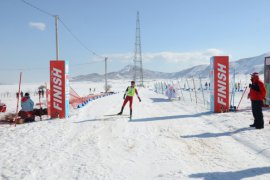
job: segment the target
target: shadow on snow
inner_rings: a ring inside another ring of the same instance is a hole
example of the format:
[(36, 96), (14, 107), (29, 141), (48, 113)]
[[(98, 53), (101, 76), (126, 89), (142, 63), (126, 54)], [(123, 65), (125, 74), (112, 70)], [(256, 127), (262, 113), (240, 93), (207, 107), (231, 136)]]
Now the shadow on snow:
[(113, 118), (95, 118), (93, 119), (84, 120), (75, 122), (72, 123), (84, 123), (89, 122), (102, 121), (115, 121), (115, 119)]
[(245, 127), (245, 128), (238, 129), (234, 131), (229, 132), (215, 133), (204, 133), (195, 135), (191, 135), (181, 136), (183, 138), (211, 138), (215, 137), (230, 136), (234, 134), (236, 134), (244, 131), (253, 130), (250, 128)]
[(167, 102), (171, 102), (173, 101), (165, 98), (150, 98), (154, 103), (158, 103)]
[(211, 180), (215, 179), (220, 180), (241, 180), (241, 179), (253, 177), (265, 174), (269, 174), (270, 176), (270, 167), (261, 167), (257, 168), (252, 168), (244, 170), (232, 172), (233, 171), (223, 172), (214, 172), (198, 173), (189, 175), (190, 178), (202, 178), (205, 180)]
[(178, 115), (170, 116), (154, 117), (148, 118), (134, 119), (130, 121), (132, 122), (140, 122), (153, 121), (168, 120), (177, 119), (192, 118), (200, 117), (201, 116), (211, 114), (211, 112), (207, 111), (208, 112), (203, 112), (195, 114), (187, 115)]

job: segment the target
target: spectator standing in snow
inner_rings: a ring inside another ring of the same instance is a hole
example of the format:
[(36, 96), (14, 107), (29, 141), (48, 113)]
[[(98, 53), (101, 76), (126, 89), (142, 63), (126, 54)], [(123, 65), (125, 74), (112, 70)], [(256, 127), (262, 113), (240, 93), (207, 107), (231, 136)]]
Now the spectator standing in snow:
[(255, 72), (251, 74), (251, 84), (249, 84), (250, 92), (248, 95), (248, 99), (249, 97), (251, 101), (252, 112), (254, 119), (254, 123), (250, 125), (250, 127), (254, 127), (257, 129), (263, 129), (264, 127), (264, 122), (262, 110), (263, 102), (264, 98), (265, 100), (266, 93), (266, 89), (264, 84), (259, 78), (259, 74), (256, 72)]
[(42, 93), (41, 90), (41, 89), (38, 89), (38, 94), (40, 98)]
[(124, 100), (121, 110), (118, 114), (118, 115), (122, 115), (124, 108), (127, 103), (128, 102), (129, 102), (130, 108), (130, 119), (132, 116), (132, 109), (133, 97), (135, 94), (135, 92), (137, 96), (140, 102), (141, 102), (141, 100), (138, 94), (137, 88), (135, 86), (135, 81), (131, 81), (131, 86), (127, 87), (127, 89), (126, 90), (123, 98)]
[(44, 93), (45, 93), (43, 88), (42, 87), (41, 92), (42, 98), (44, 98)]
[(175, 90), (173, 86), (168, 86), (170, 87), (166, 90), (165, 94), (168, 98), (170, 101), (172, 98), (176, 98), (176, 94)]
[(235, 91), (238, 91), (238, 86), (236, 82), (235, 85)]
[(206, 91), (208, 87), (208, 83), (206, 82), (205, 82), (205, 89)]

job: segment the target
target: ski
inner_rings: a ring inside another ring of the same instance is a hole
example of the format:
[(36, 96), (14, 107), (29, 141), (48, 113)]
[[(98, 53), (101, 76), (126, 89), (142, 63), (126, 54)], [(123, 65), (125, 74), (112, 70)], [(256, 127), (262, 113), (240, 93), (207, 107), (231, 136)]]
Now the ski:
[(110, 114), (108, 115), (103, 115), (106, 117), (115, 117), (120, 116), (124, 117), (129, 118), (129, 122), (130, 121), (132, 120), (132, 116), (125, 114), (120, 114), (122, 115), (118, 114)]
[(122, 115), (124, 114), (119, 115), (121, 114), (110, 114), (108, 115), (103, 115), (106, 116), (124, 116), (125, 117), (130, 115), (124, 115), (126, 114)]

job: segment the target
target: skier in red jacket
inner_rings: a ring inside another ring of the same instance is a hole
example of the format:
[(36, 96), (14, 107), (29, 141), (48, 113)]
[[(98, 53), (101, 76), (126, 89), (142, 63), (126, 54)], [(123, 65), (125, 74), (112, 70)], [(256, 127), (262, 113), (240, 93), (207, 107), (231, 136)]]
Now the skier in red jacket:
[(265, 100), (266, 93), (266, 89), (264, 84), (259, 78), (259, 74), (256, 72), (255, 72), (251, 74), (251, 84), (249, 84), (250, 92), (248, 96), (249, 97), (251, 101), (252, 112), (254, 119), (254, 123), (249, 127), (254, 127), (257, 129), (263, 129), (264, 127), (264, 122), (262, 110), (263, 102), (264, 98)]
[(126, 90), (123, 98), (124, 100), (121, 110), (118, 114), (118, 115), (122, 115), (124, 108), (127, 103), (128, 102), (129, 102), (130, 108), (130, 120), (132, 117), (132, 110), (133, 96), (136, 94), (140, 102), (141, 102), (141, 100), (138, 94), (137, 88), (135, 86), (135, 81), (131, 81), (131, 86), (127, 87), (127, 89)]

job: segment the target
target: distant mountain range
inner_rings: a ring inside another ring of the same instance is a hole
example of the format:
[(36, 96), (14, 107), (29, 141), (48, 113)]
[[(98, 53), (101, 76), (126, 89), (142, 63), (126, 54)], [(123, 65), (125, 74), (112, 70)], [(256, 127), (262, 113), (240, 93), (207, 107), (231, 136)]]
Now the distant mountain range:
[[(210, 65), (198, 65), (193, 67), (179, 71), (180, 72), (168, 73), (154, 71), (146, 69), (143, 70), (145, 79), (175, 79), (181, 77), (200, 77), (204, 78), (208, 77), (210, 69)], [(233, 67), (235, 70), (236, 74), (249, 74), (253, 72), (259, 72), (260, 74), (263, 73), (264, 61), (265, 57), (270, 56), (270, 53), (266, 53), (259, 56), (241, 59), (236, 61), (230, 62), (230, 73)], [(133, 66), (129, 65), (118, 71), (116, 72), (112, 72), (108, 73), (109, 80), (110, 79), (132, 79), (133, 77), (133, 73), (134, 71)], [(103, 75), (96, 73), (91, 73), (93, 74), (82, 75), (76, 76), (71, 78), (71, 81), (93, 81), (95, 82), (104, 80), (104, 75)]]
[[(122, 69), (119, 71), (115, 72), (111, 72), (107, 75), (109, 79), (117, 80), (118, 79), (131, 79), (133, 78), (134, 66), (129, 65), (127, 66), (126, 66)], [(104, 80), (104, 75), (99, 74), (95, 73), (91, 73), (91, 74), (75, 76), (70, 79), (72, 81), (92, 81), (96, 82)], [(166, 79), (174, 77), (171, 75), (174, 73), (167, 73), (155, 71), (147, 70), (149, 69), (144, 69), (143, 71), (145, 80), (146, 79), (152, 79), (156, 78), (159, 79), (164, 78)], [(138, 72), (138, 69), (137, 70)]]

